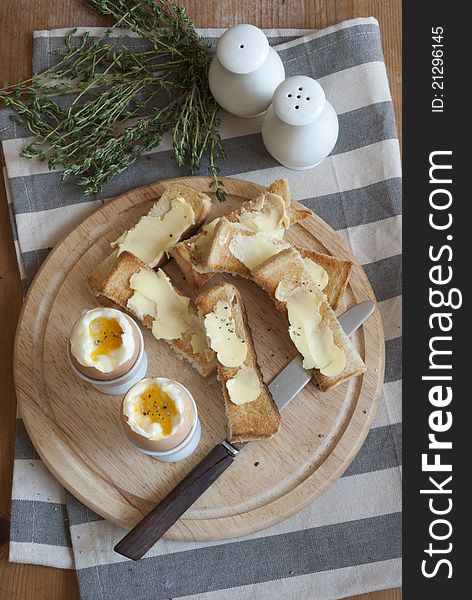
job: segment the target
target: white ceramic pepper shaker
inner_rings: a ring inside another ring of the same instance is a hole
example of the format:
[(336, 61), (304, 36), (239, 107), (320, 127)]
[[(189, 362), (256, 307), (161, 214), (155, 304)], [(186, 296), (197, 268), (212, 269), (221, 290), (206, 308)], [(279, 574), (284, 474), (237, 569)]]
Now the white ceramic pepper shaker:
[(270, 47), (266, 36), (261, 30), (251, 24), (241, 24), (228, 29), (221, 37), (217, 44), (217, 51), (209, 70), (209, 86), (214, 97), (221, 107), (234, 115), (247, 118), (257, 116), (264, 113), (270, 104), (275, 88), (285, 79), (285, 71), (282, 61), (274, 49)]
[(264, 143), (269, 153), (284, 166), (291, 169), (300, 170), (309, 169), (315, 167), (327, 157), (334, 147), (338, 137), (339, 127), (338, 120), (335, 110), (327, 100), (323, 89), (318, 82), (308, 76), (293, 76), (282, 82), (275, 91), (271, 105), (267, 111), (262, 126), (262, 135)]

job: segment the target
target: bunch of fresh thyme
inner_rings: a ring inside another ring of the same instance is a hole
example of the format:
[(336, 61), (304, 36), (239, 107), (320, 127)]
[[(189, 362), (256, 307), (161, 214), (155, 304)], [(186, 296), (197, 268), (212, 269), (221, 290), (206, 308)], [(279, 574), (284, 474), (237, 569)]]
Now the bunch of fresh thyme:
[[(212, 185), (220, 202), (226, 197), (219, 175), (218, 159), (225, 157), (218, 128), (218, 107), (209, 90), (207, 76), (211, 55), (210, 50), (197, 33), (184, 8), (169, 0), (87, 0), (90, 7), (97, 12), (114, 18), (116, 24), (99, 39), (92, 39), (87, 33), (80, 38), (74, 37), (75, 29), (66, 38), (66, 49), (54, 66), (26, 81), (0, 89), (0, 100), (14, 110), (14, 120), (27, 127), (37, 140), (23, 149), (21, 156), (46, 160), (50, 169), (62, 166), (62, 180), (75, 177), (87, 196), (99, 192), (108, 181), (124, 170), (138, 157), (159, 145), (164, 133), (171, 131), (176, 162), (180, 166), (186, 165), (192, 175), (199, 169), (205, 153), (209, 172), (213, 177)], [(127, 47), (122, 36), (112, 36), (112, 30), (118, 27), (135, 32), (147, 41), (148, 50), (134, 51)]]

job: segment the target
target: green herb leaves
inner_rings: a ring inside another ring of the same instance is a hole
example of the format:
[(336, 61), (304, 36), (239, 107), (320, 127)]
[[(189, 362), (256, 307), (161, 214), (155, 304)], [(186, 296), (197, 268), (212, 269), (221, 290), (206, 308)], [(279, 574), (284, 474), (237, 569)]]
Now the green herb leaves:
[(88, 33), (78, 38), (72, 29), (65, 41), (65, 50), (55, 65), (28, 81), (0, 89), (0, 99), (14, 111), (16, 121), (25, 126), (37, 140), (22, 150), (22, 157), (47, 160), (50, 170), (61, 166), (63, 181), (73, 177), (88, 195), (98, 193), (108, 181), (126, 169), (136, 158), (158, 146), (165, 132), (171, 132), (176, 162), (180, 166), (186, 166), (190, 174), (195, 174), (206, 159), (209, 173), (213, 176), (212, 186), (220, 202), (226, 197), (219, 175), (218, 160), (226, 158), (218, 128), (218, 107), (209, 90), (207, 76), (211, 55), (209, 48), (198, 35), (183, 8), (168, 0), (88, 0), (89, 6), (98, 13), (112, 16), (116, 22), (114, 28), (121, 27), (138, 34), (148, 42), (148, 49), (135, 51), (125, 45), (124, 35), (113, 36), (110, 29), (104, 36), (94, 39)]

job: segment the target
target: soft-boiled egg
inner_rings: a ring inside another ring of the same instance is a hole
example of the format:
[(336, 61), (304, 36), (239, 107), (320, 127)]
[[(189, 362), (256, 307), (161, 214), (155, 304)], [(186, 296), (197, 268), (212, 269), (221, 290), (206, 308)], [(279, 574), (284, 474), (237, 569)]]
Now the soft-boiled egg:
[(133, 444), (145, 451), (160, 452), (173, 449), (183, 441), (189, 434), (196, 418), (193, 399), (187, 389), (181, 384), (176, 381), (158, 377), (144, 379), (135, 384), (127, 393), (122, 403), (121, 416), (124, 433)]
[(119, 310), (110, 308), (97, 308), (85, 312), (78, 320), (72, 330), (69, 341), (70, 347), (70, 357), (73, 364), (81, 373), (93, 379), (102, 380), (110, 380), (123, 376), (132, 368), (139, 354), (141, 342), (138, 327), (132, 319)]

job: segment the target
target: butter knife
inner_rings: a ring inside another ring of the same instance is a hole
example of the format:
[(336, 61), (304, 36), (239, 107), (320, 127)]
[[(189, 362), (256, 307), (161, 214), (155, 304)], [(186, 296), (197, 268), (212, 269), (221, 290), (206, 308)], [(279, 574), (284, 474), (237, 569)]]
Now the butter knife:
[[(234, 443), (225, 440), (208, 453), (177, 485), (169, 494), (117, 543), (114, 548), (115, 552), (133, 560), (139, 560), (193, 504), (233, 462), (238, 454), (250, 442)], [(268, 386), (270, 392), (279, 410), (283, 409), (307, 384), (313, 376), (312, 372), (303, 368), (301, 356), (297, 356), (278, 374)], [(374, 312), (375, 304), (369, 300), (356, 305), (342, 314), (338, 319), (347, 336), (351, 336), (367, 319)]]

